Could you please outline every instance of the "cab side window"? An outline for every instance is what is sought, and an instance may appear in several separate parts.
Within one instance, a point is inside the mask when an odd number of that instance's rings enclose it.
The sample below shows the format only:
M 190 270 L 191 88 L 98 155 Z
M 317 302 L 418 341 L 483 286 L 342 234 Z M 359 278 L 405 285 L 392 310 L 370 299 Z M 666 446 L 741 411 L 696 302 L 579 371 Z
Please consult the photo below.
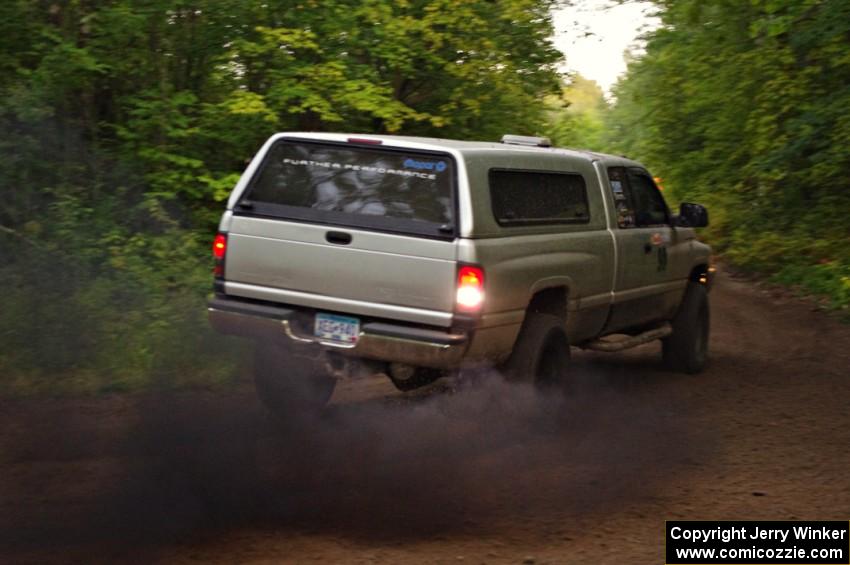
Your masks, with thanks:
M 637 227 L 653 226 L 669 224 L 669 215 L 667 207 L 661 194 L 652 180 L 644 170 L 631 168 L 627 173 L 631 199 L 635 215 L 634 220 Z
M 563 172 L 491 169 L 490 174 L 490 190 L 493 213 L 500 226 L 540 225 L 567 223 L 587 223 L 590 219 L 585 179 L 579 174 Z
M 626 176 L 626 170 L 622 167 L 613 167 L 608 169 L 609 184 L 615 203 L 618 227 L 623 229 L 636 227 L 635 212 L 633 208 Z

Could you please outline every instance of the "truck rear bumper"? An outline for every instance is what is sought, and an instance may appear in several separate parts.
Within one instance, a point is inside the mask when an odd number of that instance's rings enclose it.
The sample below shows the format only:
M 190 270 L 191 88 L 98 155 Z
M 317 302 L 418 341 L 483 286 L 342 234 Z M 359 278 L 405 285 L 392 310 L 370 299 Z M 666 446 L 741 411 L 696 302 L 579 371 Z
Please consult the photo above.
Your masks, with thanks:
M 328 350 L 347 356 L 436 368 L 451 368 L 459 365 L 469 344 L 469 336 L 462 333 L 450 333 L 438 330 L 424 329 L 384 322 L 369 321 L 362 324 L 357 342 L 352 345 L 321 341 L 301 330 L 297 321 L 299 310 L 218 296 L 209 300 L 208 305 L 209 320 L 214 329 L 220 333 L 274 342 L 285 346 L 306 349 Z

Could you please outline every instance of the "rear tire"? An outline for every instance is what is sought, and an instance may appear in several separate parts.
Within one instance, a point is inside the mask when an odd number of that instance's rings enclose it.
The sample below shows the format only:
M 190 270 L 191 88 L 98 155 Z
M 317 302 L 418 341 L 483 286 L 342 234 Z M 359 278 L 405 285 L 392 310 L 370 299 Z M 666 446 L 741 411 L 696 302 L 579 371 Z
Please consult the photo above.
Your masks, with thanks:
M 314 362 L 291 355 L 287 350 L 266 344 L 257 344 L 255 351 L 254 376 L 256 390 L 259 398 L 270 412 L 284 421 L 301 416 L 314 416 L 320 414 L 333 393 L 337 380 L 317 368 Z
M 556 316 L 548 314 L 528 313 L 512 353 L 505 366 L 505 372 L 511 380 L 531 382 L 541 387 L 561 386 L 566 383 L 570 354 L 569 344 L 563 321 Z
M 708 343 L 710 327 L 710 316 L 707 292 L 704 286 L 696 283 L 690 283 L 686 290 L 682 303 L 676 315 L 672 321 L 672 334 L 662 340 L 662 355 L 665 366 L 672 370 L 692 374 L 700 373 L 707 365 L 708 351 Z
M 388 371 L 388 375 L 391 381 L 399 391 L 406 392 L 414 390 L 430 384 L 434 382 L 443 376 L 443 372 L 437 369 L 422 367 L 409 367 L 403 376 L 391 370 Z

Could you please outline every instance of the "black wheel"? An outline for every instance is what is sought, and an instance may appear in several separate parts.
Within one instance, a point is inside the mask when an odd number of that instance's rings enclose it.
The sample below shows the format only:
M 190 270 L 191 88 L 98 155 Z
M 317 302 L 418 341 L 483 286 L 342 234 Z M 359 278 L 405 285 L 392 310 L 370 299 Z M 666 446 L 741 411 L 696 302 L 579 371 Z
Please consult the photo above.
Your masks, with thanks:
M 300 415 L 318 415 L 330 399 L 336 384 L 335 379 L 317 368 L 314 362 L 291 355 L 284 349 L 266 344 L 258 343 L 255 349 L 254 376 L 256 389 L 258 396 L 267 409 L 282 420 L 287 420 Z
M 505 366 L 506 375 L 513 380 L 521 380 L 544 386 L 561 385 L 565 384 L 570 357 L 569 345 L 563 321 L 556 316 L 547 314 L 529 313 L 523 325 L 512 353 Z
M 676 315 L 672 321 L 672 334 L 662 340 L 662 350 L 664 363 L 669 369 L 690 374 L 694 374 L 702 371 L 707 363 L 710 320 L 708 297 L 704 286 L 692 282 L 687 288 L 681 305 Z

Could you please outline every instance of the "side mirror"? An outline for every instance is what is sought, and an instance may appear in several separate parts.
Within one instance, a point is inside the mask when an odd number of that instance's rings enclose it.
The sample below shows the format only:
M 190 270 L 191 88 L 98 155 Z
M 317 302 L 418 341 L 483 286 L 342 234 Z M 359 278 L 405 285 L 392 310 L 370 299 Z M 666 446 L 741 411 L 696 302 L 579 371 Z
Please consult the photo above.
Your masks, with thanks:
M 683 227 L 689 227 L 693 228 L 706 227 L 709 221 L 707 209 L 701 205 L 692 203 L 681 203 L 679 214 L 677 218 L 676 225 Z

